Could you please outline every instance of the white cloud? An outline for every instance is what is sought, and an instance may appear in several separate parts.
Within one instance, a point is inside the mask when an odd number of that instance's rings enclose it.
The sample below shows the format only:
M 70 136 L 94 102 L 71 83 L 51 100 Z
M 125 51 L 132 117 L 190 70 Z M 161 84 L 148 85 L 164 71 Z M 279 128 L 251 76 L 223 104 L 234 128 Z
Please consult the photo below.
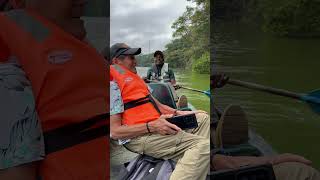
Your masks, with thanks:
M 157 50 L 164 50 L 166 44 L 170 42 L 173 30 L 171 28 L 172 23 L 180 16 L 182 15 L 185 10 L 187 5 L 191 5 L 189 1 L 183 0 L 148 0 L 150 1 L 142 0 L 111 0 L 110 4 L 111 8 L 110 33 L 110 43 L 111 45 L 118 42 L 124 42 L 133 47 L 141 47 L 144 53 L 149 53 L 149 41 L 150 43 L 150 52 Z

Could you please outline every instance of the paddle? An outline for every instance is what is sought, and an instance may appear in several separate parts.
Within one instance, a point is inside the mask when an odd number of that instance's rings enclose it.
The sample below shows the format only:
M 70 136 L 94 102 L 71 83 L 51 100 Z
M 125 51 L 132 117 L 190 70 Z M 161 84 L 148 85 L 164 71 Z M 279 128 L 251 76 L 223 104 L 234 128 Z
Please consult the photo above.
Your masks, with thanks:
M 200 90 L 187 87 L 179 86 L 181 85 L 176 85 L 177 88 L 180 88 L 189 90 L 197 92 L 203 93 L 207 95 L 209 98 L 211 96 L 210 89 L 206 91 L 204 91 Z
M 233 79 L 230 79 L 226 82 L 229 84 L 233 85 L 261 91 L 266 92 L 272 94 L 283 96 L 299 100 L 303 101 L 307 103 L 311 106 L 312 110 L 320 114 L 320 90 L 316 90 L 311 92 L 312 93 L 305 94 L 301 93 L 297 93 L 281 89 L 278 89 L 261 85 L 253 83 L 247 82 L 242 81 Z

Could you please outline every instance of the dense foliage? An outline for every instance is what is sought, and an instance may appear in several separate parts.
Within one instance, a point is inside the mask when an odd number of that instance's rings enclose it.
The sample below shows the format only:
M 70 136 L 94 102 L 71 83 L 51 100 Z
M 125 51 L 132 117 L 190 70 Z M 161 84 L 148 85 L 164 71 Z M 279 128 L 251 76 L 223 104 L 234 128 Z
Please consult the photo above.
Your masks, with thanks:
M 215 0 L 211 2 L 214 4 L 214 13 L 216 18 L 220 18 L 226 20 L 238 20 L 240 21 L 259 25 L 264 31 L 272 33 L 279 36 L 298 37 L 320 37 L 320 0 Z
M 194 70 L 200 73 L 208 73 L 210 68 L 208 65 L 204 66 L 200 66 L 201 62 L 209 62 L 209 56 L 205 55 L 209 53 L 209 37 L 210 33 L 209 20 L 210 13 L 209 4 L 209 0 L 187 0 L 193 2 L 197 5 L 193 7 L 187 7 L 186 11 L 173 23 L 172 28 L 175 30 L 173 35 L 173 39 L 170 43 L 166 45 L 166 50 L 165 52 L 166 60 L 170 65 L 171 67 L 178 68 L 189 68 L 193 67 L 193 71 Z M 191 64 L 199 64 L 194 66 Z

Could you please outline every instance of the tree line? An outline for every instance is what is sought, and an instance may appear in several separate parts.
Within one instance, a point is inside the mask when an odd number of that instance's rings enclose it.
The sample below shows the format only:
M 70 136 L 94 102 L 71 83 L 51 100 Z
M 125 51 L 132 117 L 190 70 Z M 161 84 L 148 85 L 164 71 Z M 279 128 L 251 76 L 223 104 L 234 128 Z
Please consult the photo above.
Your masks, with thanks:
M 171 68 L 183 68 L 181 69 L 191 68 L 195 71 L 199 73 L 210 73 L 209 45 L 209 38 L 210 32 L 209 21 L 210 11 L 209 0 L 186 0 L 195 3 L 195 6 L 187 7 L 185 12 L 179 17 L 178 17 L 172 25 L 173 30 L 174 28 L 173 39 L 165 47 L 164 56 L 165 54 L 165 61 L 169 63 Z M 140 65 L 150 66 L 153 61 L 153 54 L 144 55 L 138 56 Z

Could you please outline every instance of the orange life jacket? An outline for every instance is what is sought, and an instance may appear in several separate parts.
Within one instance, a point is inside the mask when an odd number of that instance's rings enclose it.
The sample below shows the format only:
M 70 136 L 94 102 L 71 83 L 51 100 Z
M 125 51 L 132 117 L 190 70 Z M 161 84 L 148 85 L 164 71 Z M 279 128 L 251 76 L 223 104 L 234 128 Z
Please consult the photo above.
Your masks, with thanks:
M 137 74 L 133 73 L 126 68 L 122 66 L 118 65 L 110 65 L 110 74 L 119 86 L 124 105 L 124 112 L 122 118 L 123 124 L 130 125 L 144 123 L 158 119 L 160 117 L 160 113 L 155 104 L 150 96 L 150 93 L 146 84 Z
M 43 180 L 54 180 L 58 179 L 63 180 L 106 179 L 109 173 L 109 162 L 106 161 L 109 153 L 107 127 L 109 107 L 109 102 L 108 73 L 105 71 L 106 65 L 103 57 L 93 48 L 64 31 L 54 24 L 30 10 L 15 10 L 0 14 L 0 36 L 8 47 L 12 55 L 16 56 L 31 82 L 36 103 L 37 112 L 40 118 L 44 134 L 47 155 L 40 168 L 41 174 Z

